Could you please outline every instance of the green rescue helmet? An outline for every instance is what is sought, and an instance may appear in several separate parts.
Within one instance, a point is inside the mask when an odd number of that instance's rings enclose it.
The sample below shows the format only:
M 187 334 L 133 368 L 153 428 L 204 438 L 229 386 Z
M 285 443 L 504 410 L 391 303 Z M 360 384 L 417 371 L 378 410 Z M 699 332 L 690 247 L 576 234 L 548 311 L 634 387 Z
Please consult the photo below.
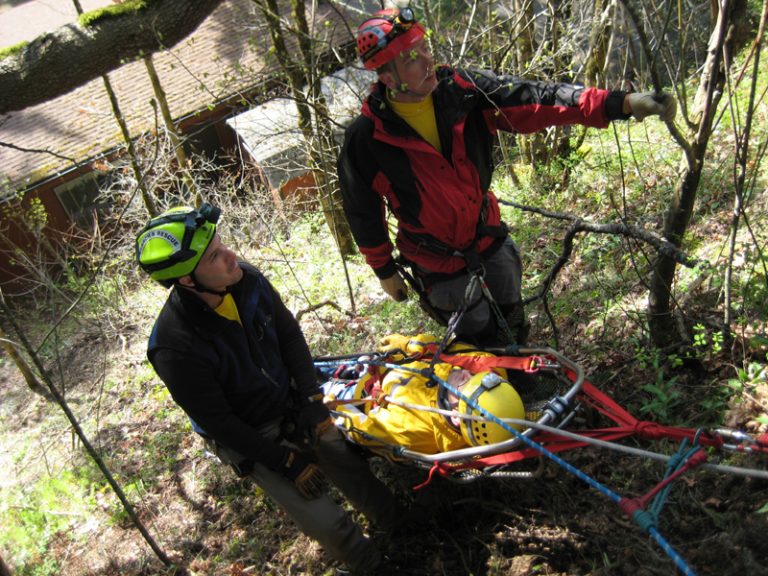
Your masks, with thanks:
M 221 213 L 220 209 L 205 202 L 197 209 L 186 206 L 175 207 L 150 220 L 136 237 L 136 256 L 140 267 L 154 279 L 166 287 L 172 286 L 177 279 L 188 275 L 192 275 L 203 255 L 216 233 L 216 225 Z

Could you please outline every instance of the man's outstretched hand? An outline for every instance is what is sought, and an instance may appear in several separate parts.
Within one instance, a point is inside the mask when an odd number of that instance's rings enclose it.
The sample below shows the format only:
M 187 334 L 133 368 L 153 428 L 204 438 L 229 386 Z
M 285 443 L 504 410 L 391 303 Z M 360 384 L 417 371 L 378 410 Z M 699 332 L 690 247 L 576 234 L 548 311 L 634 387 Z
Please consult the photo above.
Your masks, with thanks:
M 673 120 L 676 114 L 677 104 L 676 99 L 671 94 L 665 93 L 646 92 L 642 93 L 630 93 L 625 98 L 625 112 L 630 114 L 640 122 L 650 115 L 658 115 L 663 120 L 668 122 Z

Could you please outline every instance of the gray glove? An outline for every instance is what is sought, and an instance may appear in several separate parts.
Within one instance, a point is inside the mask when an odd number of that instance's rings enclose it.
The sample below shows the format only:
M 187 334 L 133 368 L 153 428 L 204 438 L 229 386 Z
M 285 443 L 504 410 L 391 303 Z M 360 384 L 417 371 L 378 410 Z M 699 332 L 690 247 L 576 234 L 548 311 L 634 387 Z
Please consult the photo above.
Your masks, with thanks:
M 676 114 L 677 103 L 675 98 L 671 94 L 663 93 L 644 92 L 646 93 L 630 93 L 625 97 L 629 107 L 629 113 L 640 122 L 650 115 L 659 115 L 661 119 L 668 122 L 673 120 Z
M 398 272 L 393 275 L 384 279 L 380 279 L 380 282 L 383 289 L 392 299 L 398 302 L 406 300 L 408 291 L 407 287 L 402 277 Z

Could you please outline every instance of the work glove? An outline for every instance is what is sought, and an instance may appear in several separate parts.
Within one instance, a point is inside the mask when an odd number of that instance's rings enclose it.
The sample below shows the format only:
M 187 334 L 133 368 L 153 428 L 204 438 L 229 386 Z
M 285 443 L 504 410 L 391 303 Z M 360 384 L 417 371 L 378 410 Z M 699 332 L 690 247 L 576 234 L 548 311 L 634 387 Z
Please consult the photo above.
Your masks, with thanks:
M 391 334 L 381 338 L 379 342 L 379 351 L 386 353 L 390 353 L 400 351 L 405 352 L 407 349 L 410 338 L 411 337 L 399 334 Z
M 386 392 L 379 386 L 375 386 L 371 391 L 371 397 L 375 400 L 376 404 L 383 408 L 387 408 L 389 404 L 389 400 Z
M 397 302 L 401 302 L 406 300 L 408 291 L 407 287 L 402 277 L 398 272 L 393 275 L 384 279 L 380 279 L 380 282 L 383 289 L 391 298 Z
M 310 500 L 315 499 L 322 495 L 325 490 L 327 483 L 324 475 L 318 466 L 310 461 L 300 453 L 290 449 L 282 468 L 282 472 L 285 477 L 292 481 L 298 490 L 305 499 Z
M 630 108 L 629 113 L 640 122 L 650 115 L 659 115 L 661 119 L 668 122 L 673 120 L 676 114 L 677 103 L 675 98 L 670 94 L 666 93 L 648 92 L 643 93 L 630 93 L 625 97 Z
M 322 392 L 310 398 L 310 402 L 303 406 L 299 411 L 296 426 L 297 438 L 308 445 L 313 446 L 317 443 L 317 439 L 326 431 L 333 426 L 333 420 L 328 409 L 323 402 Z

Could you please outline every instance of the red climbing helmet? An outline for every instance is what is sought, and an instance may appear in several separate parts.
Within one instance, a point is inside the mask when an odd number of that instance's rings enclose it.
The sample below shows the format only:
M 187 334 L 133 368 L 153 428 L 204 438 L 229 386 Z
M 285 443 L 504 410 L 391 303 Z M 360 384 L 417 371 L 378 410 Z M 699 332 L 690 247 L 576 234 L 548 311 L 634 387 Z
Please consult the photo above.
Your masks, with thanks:
M 357 48 L 358 56 L 362 59 L 365 69 L 374 70 L 390 61 L 403 51 L 408 49 L 424 37 L 425 31 L 421 24 L 417 22 L 413 10 L 408 7 L 398 9 L 388 9 L 379 11 L 359 26 L 357 33 Z

